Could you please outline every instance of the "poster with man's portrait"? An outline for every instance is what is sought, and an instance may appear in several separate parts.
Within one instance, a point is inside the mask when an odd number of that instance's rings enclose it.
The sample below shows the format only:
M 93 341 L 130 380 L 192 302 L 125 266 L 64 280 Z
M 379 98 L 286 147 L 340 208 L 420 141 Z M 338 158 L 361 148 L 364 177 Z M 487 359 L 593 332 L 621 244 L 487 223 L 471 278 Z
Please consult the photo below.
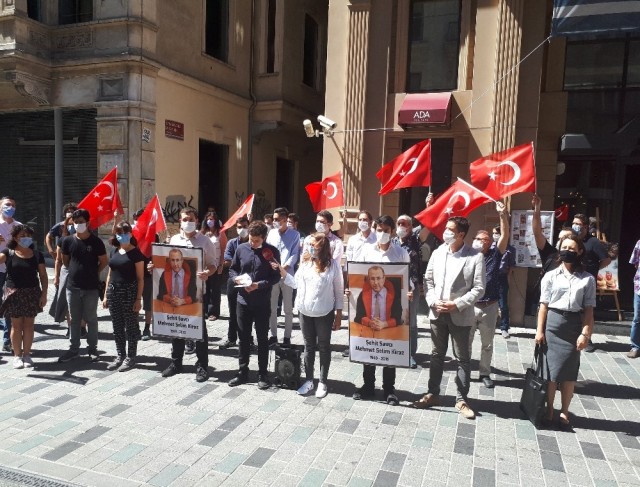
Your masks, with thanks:
M 410 289 L 408 263 L 363 263 L 347 262 L 349 293 L 349 344 L 351 361 L 365 364 L 402 367 L 410 367 L 410 334 L 409 303 L 407 294 Z
M 153 334 L 157 336 L 195 340 L 203 340 L 204 320 L 203 308 L 204 282 L 196 277 L 197 272 L 203 270 L 204 260 L 203 249 L 161 244 L 152 244 L 153 279 Z

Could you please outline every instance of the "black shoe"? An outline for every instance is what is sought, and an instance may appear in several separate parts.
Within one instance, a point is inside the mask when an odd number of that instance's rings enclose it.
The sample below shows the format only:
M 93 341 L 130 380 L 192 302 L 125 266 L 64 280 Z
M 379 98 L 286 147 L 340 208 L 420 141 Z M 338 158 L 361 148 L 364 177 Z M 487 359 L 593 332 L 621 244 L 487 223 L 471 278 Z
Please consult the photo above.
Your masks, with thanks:
M 81 338 L 86 338 L 88 334 L 87 328 L 85 327 L 81 327 L 80 334 Z
M 196 346 L 194 341 L 192 340 L 187 340 L 185 344 L 185 351 L 184 353 L 188 355 L 194 354 L 196 350 Z
M 143 341 L 147 341 L 151 339 L 150 329 L 149 327 L 145 327 L 142 333 L 141 340 Z
M 268 343 L 269 349 L 273 349 L 278 345 L 277 338 L 278 337 L 272 336 L 269 339 Z
M 2 351 L 8 353 L 13 354 L 13 350 L 11 344 L 9 343 L 5 343 L 7 344 L 3 344 L 3 346 Z
M 179 365 L 179 366 L 172 362 L 162 373 L 162 377 L 170 377 L 177 374 L 182 373 L 182 365 Z
M 199 365 L 196 368 L 196 376 L 195 380 L 198 382 L 204 382 L 208 380 L 209 376 L 207 369 L 208 368 L 206 368 Z
M 399 401 L 396 395 L 393 392 L 391 393 L 386 394 L 386 402 L 388 405 L 397 406 L 399 403 Z
M 95 348 L 88 348 L 87 351 L 87 353 L 89 357 L 90 362 L 97 362 L 99 359 L 99 354 L 97 349 Z
M 492 379 L 488 376 L 482 376 L 480 378 L 485 388 L 491 389 L 494 388 L 494 383 Z
M 65 337 L 68 338 L 70 337 L 70 329 L 67 327 L 65 334 Z
M 258 381 L 257 385 L 260 390 L 265 390 L 271 387 L 271 383 L 269 379 L 267 374 L 259 374 L 258 377 Z
M 596 349 L 596 347 L 590 339 L 588 344 L 584 349 L 584 351 L 588 353 L 593 353 Z
M 375 389 L 372 389 L 364 386 L 360 388 L 356 390 L 356 391 L 353 395 L 353 399 L 356 400 L 365 400 L 373 398 L 375 395 Z
M 257 354 L 258 350 L 258 348 L 256 344 L 252 341 L 250 344 L 250 353 L 255 354 Z
M 128 358 L 125 358 L 122 364 L 118 370 L 120 371 L 118 372 L 125 372 L 131 369 L 135 366 L 135 359 L 131 357 L 126 357 Z
M 226 340 L 217 346 L 222 349 L 228 349 L 228 348 L 236 346 L 236 341 L 232 341 L 227 339 L 228 340 Z
M 124 358 L 120 356 L 116 356 L 114 360 L 107 366 L 107 370 L 111 371 L 114 370 L 118 369 L 123 363 L 124 362 Z
M 79 352 L 75 351 L 68 350 L 59 357 L 58 360 L 59 363 L 65 363 L 70 361 L 79 357 Z
M 343 357 L 348 358 L 350 355 L 349 348 L 346 348 L 346 349 L 341 352 L 343 353 L 341 353 Z
M 244 384 L 248 381 L 248 377 L 247 374 L 243 373 L 238 373 L 235 377 L 231 379 L 228 383 L 229 386 L 232 387 L 238 386 Z
M 291 342 L 290 338 L 285 338 L 287 337 L 283 338 L 283 342 L 281 346 L 283 348 L 290 348 L 291 346 Z
M 540 422 L 541 427 L 544 429 L 550 429 L 553 427 L 554 423 L 554 422 L 553 418 L 550 419 L 546 416 L 542 418 L 542 419 Z

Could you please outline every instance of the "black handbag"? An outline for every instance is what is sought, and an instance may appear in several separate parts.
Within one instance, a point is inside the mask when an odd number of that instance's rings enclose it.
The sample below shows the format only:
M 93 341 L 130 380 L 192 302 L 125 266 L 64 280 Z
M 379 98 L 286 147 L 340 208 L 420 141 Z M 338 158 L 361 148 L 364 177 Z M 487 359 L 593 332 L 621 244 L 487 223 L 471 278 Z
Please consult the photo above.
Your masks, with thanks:
M 541 345 L 536 344 L 532 366 L 527 369 L 525 376 L 525 381 L 520 402 L 520 409 L 531 422 L 534 426 L 539 427 L 542 420 L 547 410 L 547 391 L 550 380 L 549 369 L 545 351 Z M 546 368 L 546 378 L 544 377 L 545 373 Z

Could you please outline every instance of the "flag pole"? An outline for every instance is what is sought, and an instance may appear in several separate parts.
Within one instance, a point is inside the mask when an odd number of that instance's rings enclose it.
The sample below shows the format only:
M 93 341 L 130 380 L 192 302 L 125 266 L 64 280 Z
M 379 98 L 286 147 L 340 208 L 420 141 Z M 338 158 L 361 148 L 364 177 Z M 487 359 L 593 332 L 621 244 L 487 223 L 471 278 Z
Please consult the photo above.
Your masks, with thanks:
M 499 202 L 490 196 L 464 180 L 458 176 L 457 180 L 465 184 L 481 194 L 482 195 L 495 203 Z

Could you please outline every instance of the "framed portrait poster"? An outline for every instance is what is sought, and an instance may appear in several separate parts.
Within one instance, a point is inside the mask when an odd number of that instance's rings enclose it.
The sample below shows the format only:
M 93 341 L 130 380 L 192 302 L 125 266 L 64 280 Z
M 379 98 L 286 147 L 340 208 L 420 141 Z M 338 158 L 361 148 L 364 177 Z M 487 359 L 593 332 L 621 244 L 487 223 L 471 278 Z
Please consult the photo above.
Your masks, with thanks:
M 202 340 L 205 323 L 203 309 L 204 281 L 197 278 L 196 273 L 203 270 L 204 260 L 203 249 L 163 244 L 152 244 L 153 280 L 153 334 L 157 336 L 195 340 Z
M 407 294 L 410 289 L 408 263 L 373 263 L 347 262 L 349 293 L 349 345 L 351 361 L 366 364 L 399 367 L 410 367 L 410 344 L 409 303 Z

